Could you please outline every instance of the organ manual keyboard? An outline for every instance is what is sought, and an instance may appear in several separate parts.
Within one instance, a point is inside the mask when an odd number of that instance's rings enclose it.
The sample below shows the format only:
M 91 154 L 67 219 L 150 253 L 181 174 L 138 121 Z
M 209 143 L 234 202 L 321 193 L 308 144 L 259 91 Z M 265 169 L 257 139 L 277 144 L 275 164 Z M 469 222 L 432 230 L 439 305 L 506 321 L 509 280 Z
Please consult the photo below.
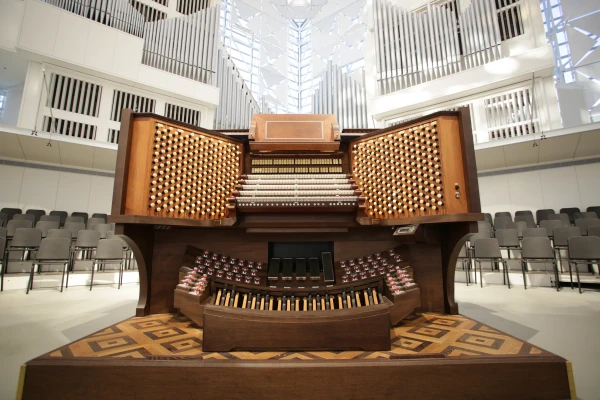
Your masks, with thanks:
M 151 399 L 173 398 L 282 399 L 388 399 L 393 398 L 461 400 L 466 398 L 561 399 L 570 398 L 570 364 L 560 357 L 461 315 L 454 300 L 454 272 L 460 250 L 483 216 L 480 210 L 469 110 L 455 112 L 441 112 L 379 130 L 340 133 L 334 115 L 255 115 L 249 131 L 218 132 L 191 126 L 157 115 L 123 111 L 110 221 L 135 256 L 140 282 L 137 315 L 28 362 L 22 370 L 23 399 L 78 399 L 85 395 L 98 399 L 136 398 Z

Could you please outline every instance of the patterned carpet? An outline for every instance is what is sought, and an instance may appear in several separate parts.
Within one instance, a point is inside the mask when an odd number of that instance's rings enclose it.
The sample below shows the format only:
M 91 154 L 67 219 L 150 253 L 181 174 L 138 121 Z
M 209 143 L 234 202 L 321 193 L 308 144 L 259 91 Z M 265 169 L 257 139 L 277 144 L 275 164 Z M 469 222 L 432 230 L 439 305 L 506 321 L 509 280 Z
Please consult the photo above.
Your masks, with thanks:
M 51 352 L 39 358 L 127 358 L 158 360 L 214 359 L 221 360 L 255 360 L 376 359 L 411 358 L 415 356 L 428 355 L 441 357 L 507 355 L 552 355 L 550 353 L 463 316 L 456 316 L 428 313 L 408 316 L 401 324 L 390 331 L 392 342 L 392 350 L 374 352 L 352 351 L 329 352 L 325 351 L 305 352 L 236 352 L 224 353 L 202 352 L 203 331 L 185 316 L 172 314 L 156 314 L 145 317 L 134 317 Z

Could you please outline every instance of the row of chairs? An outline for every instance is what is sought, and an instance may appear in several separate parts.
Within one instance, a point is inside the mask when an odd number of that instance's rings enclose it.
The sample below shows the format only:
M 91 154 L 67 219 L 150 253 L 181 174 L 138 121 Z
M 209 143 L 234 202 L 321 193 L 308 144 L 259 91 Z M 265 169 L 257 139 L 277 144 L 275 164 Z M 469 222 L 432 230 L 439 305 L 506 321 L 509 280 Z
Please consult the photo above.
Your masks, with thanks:
M 465 271 L 468 285 L 470 281 L 469 273 L 472 263 L 475 263 L 475 284 L 477 265 L 479 266 L 481 288 L 483 285 L 482 262 L 490 262 L 493 270 L 495 265 L 503 264 L 503 281 L 510 287 L 508 260 L 503 257 L 501 252 L 502 248 L 498 238 L 492 238 L 476 234 L 472 234 L 459 255 L 459 259 Z M 552 263 L 554 272 L 557 291 L 560 290 L 560 278 L 555 251 L 549 238 L 542 236 L 525 236 L 519 245 L 521 253 L 521 267 L 525 289 L 527 289 L 526 276 L 528 263 Z M 600 264 L 600 237 L 591 235 L 587 236 L 574 235 L 567 238 L 565 247 L 568 253 L 568 261 L 571 284 L 573 289 L 573 281 L 572 266 L 575 266 L 579 292 L 582 293 L 578 264 Z
M 536 211 L 534 221 L 534 213 L 529 210 L 515 211 L 514 220 L 512 215 L 509 211 L 496 212 L 493 219 L 491 213 L 485 213 L 485 221 L 489 223 L 495 229 L 504 229 L 506 224 L 513 222 L 525 222 L 530 229 L 540 225 L 542 221 L 549 220 L 557 220 L 562 222 L 564 226 L 570 226 L 575 224 L 577 219 L 596 218 L 600 215 L 600 206 L 590 206 L 585 212 L 581 212 L 579 208 L 574 207 L 564 208 L 560 209 L 558 214 L 554 209 L 541 209 Z
M 51 211 L 47 215 L 45 210 L 39 209 L 28 209 L 24 214 L 21 208 L 10 208 L 6 207 L 1 209 L 0 210 L 0 227 L 6 227 L 9 221 L 16 219 L 23 219 L 30 220 L 34 226 L 38 221 L 58 221 L 60 226 L 64 226 L 66 222 L 82 222 L 87 225 L 90 219 L 95 219 L 94 223 L 100 223 L 100 219 L 102 223 L 106 223 L 108 216 L 104 213 L 92 213 L 91 218 L 87 212 L 72 212 L 69 216 L 69 213 L 65 211 L 59 211 L 55 210 Z
M 87 225 L 83 222 L 79 221 L 80 217 L 68 217 L 71 218 L 77 218 L 77 220 L 66 222 L 64 226 L 61 227 L 58 221 L 38 221 L 34 226 L 30 220 L 14 219 L 8 222 L 6 228 L 0 228 L 6 230 L 6 235 L 9 239 L 13 237 L 16 231 L 16 230 L 24 228 L 34 228 L 39 229 L 42 233 L 42 237 L 46 237 L 49 231 L 55 229 L 63 229 L 71 232 L 72 238 L 76 239 L 79 232 L 83 230 L 95 230 L 101 232 L 102 238 L 104 238 L 109 231 L 114 231 L 114 224 L 102 223 L 94 218 L 89 218 Z
M 478 231 L 482 233 L 489 232 L 490 237 L 494 237 L 497 231 L 501 230 L 510 229 L 516 230 L 521 239 L 526 231 L 531 232 L 532 229 L 545 229 L 548 237 L 553 238 L 555 229 L 566 227 L 578 229 L 583 236 L 588 235 L 588 230 L 595 230 L 600 224 L 600 219 L 596 218 L 586 218 L 584 219 L 577 219 L 575 222 L 575 226 L 565 225 L 562 221 L 556 220 L 543 220 L 540 222 L 539 227 L 531 226 L 522 221 L 510 222 L 504 225 L 497 224 L 495 229 L 486 221 L 478 221 Z
M 108 263 L 119 263 L 119 278 L 118 285 L 120 289 L 125 268 L 130 268 L 132 256 L 131 251 L 127 244 L 111 231 L 107 232 L 103 239 L 101 232 L 97 230 L 82 230 L 78 232 L 76 240 L 72 241 L 71 231 L 64 229 L 51 229 L 43 239 L 41 230 L 34 228 L 19 228 L 11 239 L 7 238 L 5 228 L 0 228 L 0 254 L 3 254 L 0 271 L 1 277 L 0 291 L 4 289 L 4 276 L 8 270 L 9 254 L 16 252 L 21 252 L 20 261 L 26 261 L 32 253 L 36 255 L 31 259 L 32 264 L 27 292 L 32 288 L 34 268 L 41 272 L 41 265 L 63 264 L 63 278 L 61 282 L 61 292 L 65 271 L 67 275 L 67 287 L 69 272 L 73 270 L 76 254 L 80 252 L 83 260 L 88 255 L 94 254 L 93 258 L 86 258 L 92 260 L 92 276 L 90 284 L 90 291 L 93 284 L 94 274 L 97 267 L 102 267 Z

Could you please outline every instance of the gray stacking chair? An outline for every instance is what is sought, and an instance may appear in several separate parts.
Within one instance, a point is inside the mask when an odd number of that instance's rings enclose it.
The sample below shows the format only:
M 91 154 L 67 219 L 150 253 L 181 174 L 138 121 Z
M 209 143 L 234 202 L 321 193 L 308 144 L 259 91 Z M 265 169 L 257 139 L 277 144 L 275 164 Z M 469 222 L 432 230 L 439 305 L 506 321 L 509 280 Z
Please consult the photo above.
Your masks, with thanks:
M 13 220 L 27 220 L 31 221 L 33 227 L 35 225 L 36 221 L 36 216 L 31 214 L 16 214 L 13 216 Z
M 59 224 L 59 228 L 61 225 L 61 221 L 59 216 L 55 215 L 42 215 L 41 217 L 40 215 L 39 221 L 49 221 L 56 222 Z
M 84 223 L 84 228 L 85 230 L 85 225 L 86 223 L 84 218 L 82 217 L 84 216 L 70 216 L 65 219 L 65 225 L 70 222 Z
M 549 216 L 555 214 L 555 211 L 552 209 L 541 209 L 536 211 L 536 218 L 538 225 L 544 220 L 547 220 Z
M 105 224 L 105 220 L 101 218 L 97 218 L 94 217 L 90 218 L 89 218 L 86 225 L 86 229 L 90 230 L 94 229 L 94 226 L 98 224 Z
M 73 254 L 72 257 L 72 265 L 74 268 L 75 254 L 78 250 L 82 252 L 82 259 L 87 259 L 87 253 L 96 250 L 101 239 L 101 234 L 99 231 L 91 230 L 83 230 L 79 231 L 75 244 L 72 249 Z
M 104 213 L 93 213 L 91 217 L 94 218 L 100 218 L 104 220 L 104 223 L 107 223 L 108 221 L 108 215 Z
M 597 219 L 598 217 L 597 213 L 587 211 L 589 212 L 578 212 L 574 214 L 574 220 L 576 223 L 577 219 L 585 218 L 588 218 Z
M 515 217 L 518 216 L 520 216 L 529 215 L 533 217 L 533 215 L 532 211 L 528 210 L 520 210 L 515 212 Z
M 510 254 L 511 250 L 521 250 L 521 246 L 518 235 L 517 230 L 513 229 L 498 229 L 495 235 L 501 249 L 506 249 L 508 253 L 508 259 L 511 258 Z
M 600 237 L 595 236 L 579 237 L 570 237 L 568 241 L 569 267 L 569 271 L 571 279 L 571 287 L 573 287 L 572 270 L 572 265 L 575 265 L 575 269 L 578 283 L 579 293 L 582 293 L 580 278 L 579 272 L 576 265 L 581 263 L 592 264 L 600 264 Z
M 34 224 L 37 223 L 42 215 L 46 215 L 46 211 L 45 210 L 37 209 L 29 209 L 24 213 L 26 214 L 30 214 L 35 216 Z
M 7 221 L 9 221 L 13 219 L 14 215 L 21 214 L 22 214 L 22 209 L 16 208 L 2 208 L 1 210 L 0 208 L 0 213 L 4 213 L 8 216 Z
M 68 239 L 71 243 L 72 237 L 72 233 L 70 230 L 62 229 L 50 229 L 47 234 L 46 238 L 59 238 Z
M 41 241 L 39 249 L 33 262 L 30 272 L 29 281 L 27 287 L 26 294 L 33 289 L 34 271 L 37 266 L 38 274 L 41 270 L 42 265 L 56 264 L 63 265 L 63 271 L 61 279 L 61 292 L 63 291 L 65 272 L 67 275 L 67 287 L 68 285 L 68 267 L 70 260 L 70 240 L 63 238 L 46 238 Z
M 5 242 L 6 241 L 7 235 L 7 228 L 3 227 L 0 227 L 0 238 L 4 238 Z
M 548 219 L 551 220 L 558 220 L 562 222 L 563 226 L 563 227 L 567 227 L 571 226 L 571 223 L 568 215 L 563 213 L 559 214 L 553 214 L 548 216 Z
M 575 227 L 562 227 L 554 229 L 554 248 L 555 252 L 558 252 L 560 264 L 561 264 L 561 272 L 563 271 L 562 256 L 561 251 L 568 249 L 568 238 L 575 236 L 581 236 L 581 232 L 579 228 Z
M 88 213 L 84 212 L 72 212 L 71 215 L 71 217 L 75 217 L 78 216 L 83 218 L 83 221 L 86 225 L 89 217 Z
M 496 216 L 494 222 L 494 229 L 496 230 L 503 229 L 507 229 L 507 224 L 513 222 L 512 217 L 508 216 Z
M 554 253 L 549 239 L 542 237 L 525 237 L 522 242 L 522 251 L 521 262 L 524 284 L 525 289 L 527 289 L 526 279 L 527 263 L 545 263 L 552 262 L 555 275 L 556 288 L 558 292 L 560 289 L 560 283 L 558 269 Z
M 131 267 L 132 269 L 131 264 L 133 256 L 133 254 L 128 244 L 122 239 L 112 231 L 110 231 L 106 233 L 106 239 L 117 239 L 121 240 L 123 246 L 124 258 L 124 270 L 129 270 Z M 473 234 L 468 234 L 469 236 Z
M 586 211 L 589 212 L 595 212 L 598 217 L 600 217 L 600 206 L 589 206 L 591 207 L 587 207 Z
M 555 229 L 563 227 L 563 225 L 562 221 L 556 220 L 542 220 L 540 223 L 540 228 L 542 228 L 546 229 L 548 237 L 552 239 L 553 241 L 554 235 L 554 231 Z
M 542 228 L 525 228 L 527 229 L 523 229 L 523 238 L 528 237 L 548 237 L 548 235 L 546 229 Z
M 508 287 L 511 287 L 508 275 L 508 269 L 507 262 L 503 259 L 497 238 L 483 238 L 475 241 L 474 244 L 473 259 L 476 265 L 479 264 L 480 278 L 480 284 L 483 288 L 483 280 L 481 263 L 485 261 L 490 262 L 492 266 L 492 270 L 494 270 L 494 264 L 501 263 L 503 264 L 503 272 L 504 284 L 508 283 Z
M 85 230 L 85 224 L 82 222 L 66 222 L 64 226 L 63 230 L 69 230 L 74 241 L 75 240 L 76 240 L 78 236 L 79 232 Z
M 489 226 L 493 226 L 493 219 L 490 213 L 484 213 L 484 221 L 489 223 L 491 225 Z
M 600 226 L 600 219 L 594 218 L 596 219 L 588 218 L 580 218 L 582 219 L 577 219 L 575 222 L 576 227 L 580 229 L 581 230 L 581 234 L 584 236 L 588 235 L 588 231 L 589 227 L 596 226 Z
M 107 233 L 113 231 L 113 229 L 112 224 L 95 224 L 92 230 L 95 230 L 100 232 L 101 236 L 102 239 L 106 238 Z
M 92 273 L 90 285 L 90 292 L 92 289 L 95 269 L 106 264 L 119 263 L 119 269 L 118 288 L 120 289 L 122 283 L 123 273 L 123 245 L 121 240 L 117 239 L 101 239 L 98 245 L 92 268 Z
M 16 251 L 23 252 L 21 259 L 21 261 L 24 261 L 30 252 L 35 251 L 39 248 L 41 241 L 41 231 L 35 228 L 18 228 L 12 238 L 10 245 L 6 246 L 4 254 L 4 260 L 3 262 L 4 266 L 3 270 L 7 271 L 8 265 L 9 254 Z M 3 284 L 4 274 L 2 274 L 0 288 L 3 289 Z M 30 222 L 29 220 L 24 222 Z
M 511 222 L 506 225 L 506 229 L 514 229 L 518 232 L 517 233 L 519 239 L 523 237 L 523 230 L 528 228 L 527 223 L 523 221 L 517 221 L 515 222 Z
M 16 230 L 22 228 L 32 228 L 33 226 L 32 222 L 29 220 L 10 220 L 7 225 L 7 237 L 8 239 L 12 238 L 15 234 Z
M 6 226 L 8 222 L 8 215 L 5 213 L 0 213 L 0 227 L 6 227 Z
M 494 216 L 495 218 L 500 217 L 507 217 L 511 218 L 511 222 L 512 220 L 512 216 L 510 212 L 496 212 Z
M 595 236 L 600 237 L 600 226 L 593 226 L 588 228 L 588 236 Z
M 580 212 L 580 209 L 576 207 L 569 207 L 567 208 L 561 208 L 559 212 L 565 214 L 567 214 L 569 217 L 570 223 L 574 223 L 574 214 Z
M 54 210 L 49 213 L 50 216 L 58 216 L 60 219 L 60 225 L 61 227 L 65 225 L 66 219 L 68 217 L 68 213 L 66 211 L 62 211 Z
M 536 224 L 534 220 L 533 215 L 529 214 L 523 214 L 521 215 L 515 215 L 514 222 L 525 222 L 527 226 L 527 228 L 535 228 Z
M 492 237 L 493 230 L 492 229 L 491 225 L 486 221 L 478 221 L 478 233 L 483 233 L 488 232 L 488 237 Z
M 42 233 L 42 238 L 48 237 L 47 236 L 47 234 L 50 229 L 58 229 L 59 227 L 59 222 L 55 221 L 40 221 L 36 223 L 35 228 L 39 229 Z
M 474 246 L 475 242 L 480 239 L 486 239 L 490 238 L 490 234 L 489 236 L 487 232 L 481 232 L 483 233 L 470 234 L 467 250 L 467 254 L 469 258 L 469 271 L 471 267 L 471 262 L 470 262 L 473 258 Z M 474 274 L 475 282 L 476 283 L 477 283 L 476 278 L 476 273 Z

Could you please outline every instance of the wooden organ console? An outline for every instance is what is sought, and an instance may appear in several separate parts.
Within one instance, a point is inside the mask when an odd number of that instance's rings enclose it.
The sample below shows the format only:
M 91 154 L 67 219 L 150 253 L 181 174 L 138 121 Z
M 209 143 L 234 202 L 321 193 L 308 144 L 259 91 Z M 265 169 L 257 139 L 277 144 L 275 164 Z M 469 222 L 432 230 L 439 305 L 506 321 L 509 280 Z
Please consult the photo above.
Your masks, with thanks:
M 156 115 L 123 110 L 110 221 L 135 255 L 140 277 L 140 292 L 136 316 L 27 363 L 23 398 L 74 399 L 83 396 L 102 399 L 129 398 L 161 399 L 165 397 L 246 399 L 315 398 L 397 398 L 454 399 L 473 398 L 550 399 L 573 398 L 570 364 L 560 357 L 460 315 L 454 297 L 454 272 L 460 249 L 482 219 L 469 112 L 465 108 L 455 112 L 440 112 L 380 130 L 367 130 L 358 135 L 341 135 L 334 115 L 254 115 L 249 131 L 217 132 L 188 125 Z
M 112 219 L 123 233 L 145 248 L 146 290 L 141 296 L 139 315 L 177 309 L 204 329 L 204 348 L 211 351 L 252 350 L 390 350 L 389 329 L 415 310 L 457 313 L 453 295 L 453 251 L 463 236 L 472 231 L 481 217 L 471 135 L 464 113 L 440 113 L 406 124 L 342 140 L 333 115 L 255 115 L 246 139 L 192 127 L 154 115 L 125 112 L 119 153 Z M 290 255 L 273 252 L 273 246 L 288 243 L 302 244 L 333 242 L 333 250 Z M 398 226 L 408 226 L 410 233 L 401 235 Z M 262 331 L 260 336 L 244 334 L 249 331 Z

